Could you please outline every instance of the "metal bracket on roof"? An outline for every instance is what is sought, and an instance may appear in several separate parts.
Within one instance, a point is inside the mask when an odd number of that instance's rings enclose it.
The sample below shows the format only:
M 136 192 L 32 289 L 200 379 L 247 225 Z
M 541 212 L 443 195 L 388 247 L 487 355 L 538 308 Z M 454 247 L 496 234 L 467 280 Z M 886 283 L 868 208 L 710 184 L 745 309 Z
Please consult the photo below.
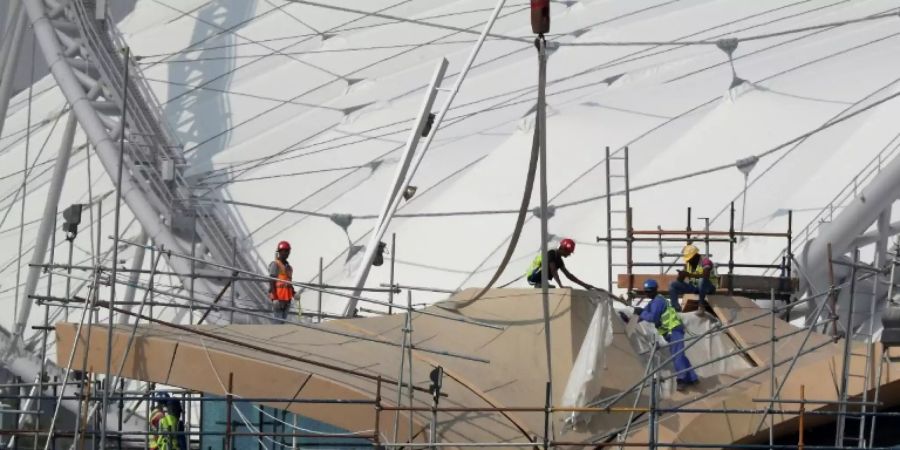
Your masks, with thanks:
M 759 158 L 755 155 L 751 155 L 751 156 L 737 160 L 735 163 L 736 168 L 742 172 L 745 176 L 749 174 L 758 162 Z
M 744 83 L 746 81 L 737 76 L 733 58 L 733 53 L 737 48 L 740 41 L 736 38 L 724 38 L 716 41 L 716 46 L 726 54 L 728 58 L 732 72 L 733 77 L 729 89 L 732 89 Z
M 547 218 L 549 219 L 555 216 L 556 207 L 552 205 L 548 205 L 547 208 Z M 541 212 L 539 207 L 536 207 L 532 209 L 532 213 L 535 217 L 540 218 L 541 218 Z
M 724 38 L 716 41 L 716 46 L 721 50 L 726 53 L 730 60 L 739 43 L 738 38 Z
M 331 221 L 340 227 L 346 232 L 353 221 L 353 218 L 352 214 L 336 213 L 330 216 Z

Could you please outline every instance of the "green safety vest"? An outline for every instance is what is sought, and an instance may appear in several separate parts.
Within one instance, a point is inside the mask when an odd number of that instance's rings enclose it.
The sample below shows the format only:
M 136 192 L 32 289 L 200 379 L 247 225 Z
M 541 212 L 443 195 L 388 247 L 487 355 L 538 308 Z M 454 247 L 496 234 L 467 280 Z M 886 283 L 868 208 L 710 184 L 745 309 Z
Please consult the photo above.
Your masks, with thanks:
M 682 321 L 676 310 L 672 307 L 668 298 L 663 297 L 666 303 L 666 308 L 661 316 L 660 323 L 658 330 L 660 334 L 664 336 L 668 334 L 677 327 L 682 325 Z
M 542 254 L 538 254 L 534 259 L 525 274 L 526 278 L 531 276 L 532 273 L 536 270 L 541 268 L 542 264 Z
M 174 416 L 170 414 L 166 414 L 163 418 L 160 419 L 158 427 L 157 450 L 181 450 L 178 444 L 178 440 L 176 434 L 178 431 L 178 419 Z
M 703 258 L 698 263 L 692 270 L 688 263 L 685 263 L 684 270 L 690 274 L 702 277 L 704 269 L 703 268 L 703 261 L 707 258 Z M 715 270 L 715 266 L 714 264 L 709 277 L 710 282 L 712 283 L 715 288 L 718 288 L 718 277 Z M 698 285 L 700 278 L 689 278 L 687 283 L 694 285 Z

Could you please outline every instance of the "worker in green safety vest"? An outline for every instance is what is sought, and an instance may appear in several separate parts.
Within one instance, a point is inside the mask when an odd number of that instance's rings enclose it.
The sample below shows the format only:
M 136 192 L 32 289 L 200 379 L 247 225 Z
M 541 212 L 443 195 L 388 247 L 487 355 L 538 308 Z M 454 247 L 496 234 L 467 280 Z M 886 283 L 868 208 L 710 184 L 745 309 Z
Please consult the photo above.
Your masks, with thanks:
M 170 399 L 166 406 L 166 414 L 159 420 L 158 425 L 157 450 L 187 450 L 183 444 L 179 427 L 181 411 L 181 406 L 179 401 L 175 399 Z
M 150 450 L 157 450 L 158 446 L 158 437 L 157 433 L 159 428 L 159 424 L 165 415 L 165 406 L 171 398 L 167 392 L 154 392 L 151 396 L 149 401 L 153 404 L 153 408 L 148 419 L 149 431 L 150 432 L 148 440 Z
M 659 294 L 657 280 L 649 279 L 643 285 L 644 294 L 651 299 L 645 308 L 634 307 L 634 314 L 638 316 L 638 320 L 653 323 L 662 337 L 668 342 L 676 374 L 677 389 L 682 390 L 689 386 L 697 383 L 699 379 L 686 355 L 683 341 L 685 332 L 682 320 L 677 311 L 672 307 L 670 300 Z M 623 320 L 628 321 L 628 317 L 623 315 Z
M 563 259 L 574 253 L 575 249 L 575 243 L 572 239 L 566 238 L 561 240 L 557 249 L 551 249 L 547 251 L 548 263 L 548 282 L 554 279 L 559 287 L 563 287 L 558 271 L 562 271 L 565 276 L 574 283 L 587 290 L 596 289 L 589 284 L 583 282 L 566 269 Z M 525 278 L 530 285 L 534 287 L 541 287 L 543 255 L 539 254 L 534 259 L 525 274 Z

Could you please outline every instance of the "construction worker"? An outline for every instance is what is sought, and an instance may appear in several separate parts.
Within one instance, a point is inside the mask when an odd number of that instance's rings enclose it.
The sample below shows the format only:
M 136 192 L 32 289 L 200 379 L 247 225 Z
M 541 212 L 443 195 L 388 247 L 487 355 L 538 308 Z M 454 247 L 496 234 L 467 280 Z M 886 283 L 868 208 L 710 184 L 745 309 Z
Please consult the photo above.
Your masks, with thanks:
M 681 311 L 681 306 L 678 299 L 680 295 L 687 293 L 699 294 L 698 314 L 702 314 L 707 311 L 711 312 L 711 308 L 706 300 L 706 296 L 715 292 L 717 288 L 717 278 L 715 274 L 713 262 L 708 258 L 702 256 L 696 246 L 689 244 L 683 248 L 682 254 L 685 264 L 684 270 L 679 270 L 677 280 L 672 282 L 669 287 L 669 294 L 672 305 L 677 311 Z
M 151 402 L 152 406 L 148 420 L 149 432 L 149 438 L 148 440 L 150 449 L 157 449 L 158 439 L 159 422 L 165 415 L 165 406 L 169 399 L 169 394 L 165 392 L 154 392 L 150 397 L 149 401 Z
M 571 281 L 587 290 L 595 289 L 594 287 L 580 280 L 567 270 L 563 259 L 574 253 L 575 247 L 575 243 L 572 239 L 566 238 L 561 240 L 557 249 L 551 249 L 547 251 L 548 261 L 548 280 L 555 280 L 559 287 L 564 287 L 559 276 L 559 270 Z M 534 259 L 525 275 L 529 284 L 534 287 L 541 287 L 542 267 L 542 255 L 538 254 Z
M 287 314 L 292 300 L 295 294 L 293 285 L 291 284 L 292 278 L 292 267 L 287 261 L 291 251 L 291 245 L 286 241 L 282 241 L 277 244 L 276 259 L 268 265 L 269 278 L 277 278 L 277 280 L 270 280 L 269 287 L 269 296 L 273 303 L 274 317 L 282 319 L 287 319 Z
M 157 450 L 188 450 L 182 445 L 183 435 L 179 435 L 179 428 L 180 416 L 182 412 L 180 402 L 175 399 L 169 399 L 166 405 L 166 410 L 165 414 L 159 422 L 159 426 L 157 442 Z
M 684 351 L 684 327 L 680 317 L 668 299 L 658 293 L 658 284 L 656 280 L 650 279 L 644 282 L 643 289 L 646 296 L 651 299 L 645 308 L 635 307 L 633 313 L 641 320 L 654 324 L 661 336 L 668 342 L 676 374 L 676 384 L 678 390 L 682 390 L 689 386 L 698 382 L 698 377 Z

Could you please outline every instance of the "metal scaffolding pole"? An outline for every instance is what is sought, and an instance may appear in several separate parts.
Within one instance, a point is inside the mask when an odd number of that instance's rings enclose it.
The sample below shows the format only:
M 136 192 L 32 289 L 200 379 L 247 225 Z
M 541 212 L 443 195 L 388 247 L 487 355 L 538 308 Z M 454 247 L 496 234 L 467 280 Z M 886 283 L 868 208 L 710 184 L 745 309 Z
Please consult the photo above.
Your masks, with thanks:
M 126 139 L 128 134 L 127 129 L 128 88 L 130 61 L 130 50 L 127 46 L 124 50 L 124 84 L 122 98 L 121 132 L 119 142 L 118 168 L 117 173 L 114 218 L 114 235 L 117 241 L 120 236 L 120 220 L 122 201 L 122 183 L 124 168 Z M 114 282 L 110 284 L 107 334 L 106 377 L 104 386 L 101 411 L 108 412 L 110 392 L 113 387 L 109 376 L 111 368 L 114 315 L 115 317 L 116 289 L 118 283 Z M 113 256 L 111 277 L 114 281 L 117 276 L 119 246 L 117 242 L 113 247 Z M 100 446 L 105 449 L 107 445 L 106 434 L 109 424 L 106 420 L 108 416 L 104 414 L 104 418 L 100 432 Z
M 146 250 L 146 246 L 149 241 L 149 236 L 146 232 L 142 231 L 138 238 L 138 242 L 144 244 L 136 247 L 132 260 L 130 277 L 127 285 L 122 304 L 125 305 L 125 309 L 130 309 L 133 304 L 137 288 L 137 284 L 140 277 Z M 128 315 L 120 315 L 116 323 L 123 324 L 128 324 Z M 155 271 L 155 266 L 151 271 L 151 279 Z
M 26 279 L 23 296 L 20 300 L 23 305 L 31 301 L 29 297 L 35 294 L 43 263 L 55 226 L 59 201 L 66 176 L 69 170 L 69 164 L 77 123 L 74 113 L 70 112 L 66 124 L 54 167 L 53 174 L 44 206 L 43 216 L 40 223 L 37 235 L 34 242 L 34 248 Z M 17 317 L 16 329 L 24 329 L 27 324 L 28 316 Z
M 453 87 L 447 90 L 448 94 L 440 110 L 434 117 L 432 129 L 426 136 L 420 150 L 416 153 L 407 170 L 404 170 L 402 182 L 395 187 L 394 194 L 388 197 L 386 206 L 379 218 L 377 227 L 366 248 L 366 252 L 355 284 L 359 290 L 364 286 L 375 252 L 385 232 L 403 197 L 403 193 L 410 184 L 414 176 L 462 85 L 491 29 L 496 21 L 506 0 L 498 0 L 496 5 L 461 70 L 457 75 Z M 412 130 L 412 134 L 406 145 L 414 150 L 418 142 L 425 121 L 429 116 L 430 106 L 434 100 L 434 94 L 430 92 L 427 96 L 431 99 L 423 103 L 423 107 L 417 120 L 419 125 Z M 350 299 L 344 311 L 344 316 L 351 317 L 356 305 L 355 300 Z M 432 87 L 437 91 L 438 86 L 432 83 Z M 443 77 L 443 70 L 441 70 L 440 81 Z
M 548 395 L 549 403 L 552 404 L 553 375 L 551 333 L 550 324 L 549 289 L 549 268 L 548 247 L 549 235 L 548 228 L 547 155 L 546 120 L 546 100 L 545 96 L 546 82 L 546 65 L 547 59 L 546 42 L 542 33 L 535 41 L 538 50 L 539 68 L 537 112 L 537 125 L 539 136 L 539 157 L 540 177 L 539 181 L 541 234 L 541 252 L 544 256 L 541 260 L 541 288 L 546 354 Z M 551 441 L 553 434 L 552 425 L 549 431 Z
M 851 280 L 849 296 L 849 303 L 846 315 L 844 334 L 844 340 L 840 389 L 838 398 L 840 402 L 838 406 L 839 414 L 837 418 L 837 423 L 835 437 L 835 446 L 843 446 L 844 444 L 847 407 L 850 369 L 851 347 L 853 331 L 852 325 L 856 283 L 857 267 L 859 260 L 859 249 L 853 249 L 853 264 L 851 268 Z M 867 387 L 863 386 L 863 392 Z
M 356 296 L 360 295 L 365 285 L 375 254 L 379 249 L 381 240 L 407 186 L 406 182 L 419 140 L 427 124 L 432 106 L 434 102 L 448 65 L 448 61 L 443 57 L 439 62 L 432 77 L 407 141 L 401 160 L 395 171 L 393 184 L 369 238 L 354 284 L 356 288 L 352 293 Z M 351 317 L 355 314 L 357 302 L 351 298 L 345 307 L 344 316 Z M 437 130 L 433 130 L 428 134 L 432 134 Z

